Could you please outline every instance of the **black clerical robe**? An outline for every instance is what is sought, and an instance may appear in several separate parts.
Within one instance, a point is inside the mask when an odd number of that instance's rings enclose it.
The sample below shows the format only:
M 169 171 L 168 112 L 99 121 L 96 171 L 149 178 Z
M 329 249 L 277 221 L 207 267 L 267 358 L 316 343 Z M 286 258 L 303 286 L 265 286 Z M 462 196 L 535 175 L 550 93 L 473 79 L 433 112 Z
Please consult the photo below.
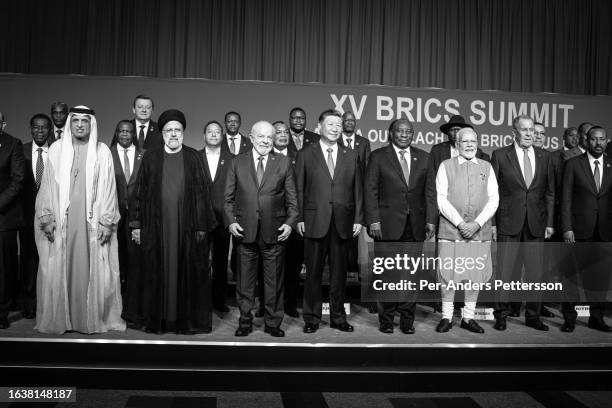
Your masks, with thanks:
M 211 232 L 216 223 L 210 199 L 208 182 L 204 174 L 202 159 L 196 150 L 183 145 L 182 153 L 183 159 L 182 188 L 178 190 L 176 201 L 180 206 L 176 213 L 177 233 L 172 243 L 168 242 L 169 236 L 164 229 L 164 214 L 168 214 L 164 207 L 168 202 L 169 185 L 164 185 L 164 180 L 168 181 L 168 174 L 164 175 L 165 162 L 169 156 L 163 148 L 150 150 L 144 154 L 138 179 L 137 196 L 137 204 L 130 209 L 130 227 L 141 231 L 142 266 L 138 280 L 141 291 L 130 291 L 130 296 L 138 297 L 125 302 L 124 317 L 128 320 L 144 325 L 148 329 L 154 331 L 176 330 L 177 332 L 194 331 L 206 333 L 212 331 L 211 290 L 207 257 L 208 251 L 207 239 L 199 243 L 196 239 L 196 232 Z M 178 245 L 178 255 L 175 259 L 177 266 L 169 265 L 163 254 L 168 254 L 168 246 Z M 176 299 L 175 310 L 171 312 L 174 322 L 168 320 L 168 299 Z M 175 293 L 168 294 L 169 272 L 176 273 L 172 280 Z

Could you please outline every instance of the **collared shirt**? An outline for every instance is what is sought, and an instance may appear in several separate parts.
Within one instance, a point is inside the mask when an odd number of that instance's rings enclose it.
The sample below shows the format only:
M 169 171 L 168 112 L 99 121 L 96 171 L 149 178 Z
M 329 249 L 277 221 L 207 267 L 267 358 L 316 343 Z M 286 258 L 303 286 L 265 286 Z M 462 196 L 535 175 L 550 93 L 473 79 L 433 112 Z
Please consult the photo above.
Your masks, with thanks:
M 136 138 L 137 140 L 141 129 L 141 126 L 144 125 L 144 129 L 143 127 L 142 129 L 144 133 L 144 140 L 146 140 L 147 135 L 150 122 L 150 120 L 144 123 L 140 123 L 136 118 L 135 120 L 135 124 Z
M 205 147 L 206 156 L 209 169 L 212 180 L 214 181 L 218 167 L 219 162 L 220 158 L 220 148 L 214 150 L 209 148 L 210 147 Z
M 253 148 L 252 152 L 253 156 L 254 164 L 256 172 L 259 162 L 259 157 L 263 157 L 263 159 L 262 163 L 264 171 L 265 171 L 269 155 L 262 156 Z
M 290 133 L 293 141 L 295 145 L 298 150 L 304 147 L 304 140 L 305 132 L 303 131 L 299 133 L 296 133 L 291 130 L 290 129 Z
M 599 163 L 598 168 L 599 166 L 599 184 L 601 187 L 602 183 L 603 173 L 604 155 L 603 155 L 598 158 L 593 157 L 590 153 L 587 152 L 587 156 L 589 161 L 589 164 L 591 169 L 591 173 L 594 177 L 595 173 L 595 165 L 594 163 L 596 159 Z
M 410 147 L 406 148 L 407 149 L 401 149 L 396 146 L 393 143 L 392 145 L 396 153 L 396 157 L 401 164 L 401 153 L 399 153 L 403 150 L 406 152 L 404 156 L 407 162 L 409 171 L 411 171 L 411 160 Z
M 62 138 L 64 134 L 63 132 L 63 128 L 59 128 L 54 125 L 53 126 L 53 134 L 54 140 L 58 140 Z M 61 131 L 59 139 L 58 137 L 58 131 Z
M 524 149 L 519 146 L 518 143 L 514 143 L 516 153 L 520 167 L 524 179 L 525 176 L 524 163 Z M 532 177 L 535 177 L 535 155 L 534 150 L 532 145 L 527 150 L 527 152 L 530 162 L 532 170 Z
M 439 167 L 436 179 L 437 201 L 440 213 L 446 218 L 456 227 L 464 221 L 456 208 L 452 205 L 448 199 L 448 180 L 445 167 L 443 164 Z M 487 189 L 488 200 L 481 212 L 474 220 L 482 227 L 487 221 L 493 217 L 497 209 L 499 201 L 498 184 L 494 173 L 491 166 L 489 170 Z M 458 156 L 459 165 L 465 164 L 468 160 L 461 156 Z M 468 161 L 479 165 L 479 160 L 475 157 Z
M 42 153 L 43 165 L 46 167 L 48 155 L 48 151 L 49 147 L 47 143 L 46 143 L 42 146 L 38 146 L 34 141 L 32 144 L 32 168 L 34 176 L 36 176 L 36 166 L 38 159 L 38 147 L 42 148 Z
M 345 146 L 350 147 L 353 149 L 357 148 L 356 147 L 355 144 L 356 138 L 355 134 L 350 135 L 352 136 L 347 136 L 347 135 L 343 133 L 342 135 L 343 141 Z M 351 140 L 351 144 L 349 146 L 349 140 Z
M 130 175 L 134 174 L 133 173 L 135 154 L 135 148 L 134 144 L 132 144 L 126 149 L 123 148 L 120 144 L 116 144 L 116 146 L 118 153 L 119 158 L 121 163 L 122 169 L 125 169 L 124 156 L 124 151 L 127 150 L 128 160 L 129 158 L 130 171 Z
M 325 161 L 327 162 L 328 153 L 327 149 L 332 147 L 332 156 L 334 164 L 334 167 L 337 166 L 338 145 L 335 143 L 331 146 L 326 144 L 321 140 L 320 139 L 319 143 L 322 150 Z
M 577 146 L 578 148 L 581 152 L 581 154 L 582 154 L 586 153 L 586 150 L 580 146 Z
M 280 150 L 275 147 L 274 146 L 273 150 L 275 153 L 285 155 L 283 156 L 287 156 L 288 154 L 288 149 L 286 148 L 282 150 Z
M 242 135 L 238 132 L 235 136 L 231 136 L 228 134 L 226 134 L 226 141 L 229 149 L 230 148 L 231 148 L 231 138 L 234 138 L 235 150 L 235 154 L 237 155 L 240 151 Z M 230 150 L 231 153 L 231 149 Z

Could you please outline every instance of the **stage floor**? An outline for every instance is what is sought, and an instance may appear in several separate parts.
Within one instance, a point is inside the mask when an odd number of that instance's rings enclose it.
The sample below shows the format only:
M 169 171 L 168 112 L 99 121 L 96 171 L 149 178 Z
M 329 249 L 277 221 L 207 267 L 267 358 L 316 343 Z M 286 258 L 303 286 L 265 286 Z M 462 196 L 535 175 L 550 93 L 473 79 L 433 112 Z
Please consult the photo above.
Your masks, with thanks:
M 42 334 L 34 330 L 35 321 L 22 319 L 20 313 L 15 312 L 10 315 L 11 328 L 0 331 L 0 339 L 27 341 L 65 341 L 115 343 L 170 343 L 185 342 L 201 344 L 226 344 L 304 346 L 319 346 L 400 347 L 423 346 L 475 347 L 500 346 L 507 345 L 512 347 L 529 346 L 612 346 L 612 334 L 599 332 L 587 327 L 587 318 L 579 318 L 574 333 L 564 333 L 559 330 L 563 320 L 559 312 L 550 308 L 557 316 L 542 319 L 551 329 L 546 333 L 524 326 L 524 318 L 508 318 L 508 327 L 506 331 L 500 332 L 493 329 L 493 321 L 479 321 L 486 333 L 478 335 L 459 328 L 460 317 L 456 316 L 453 321 L 453 328 L 447 333 L 436 333 L 435 328 L 441 317 L 439 313 L 432 313 L 429 307 L 418 305 L 415 325 L 416 333 L 412 335 L 402 334 L 398 326 L 400 317 L 396 316 L 396 331 L 392 334 L 383 334 L 378 331 L 377 314 L 371 314 L 364 308 L 353 304 L 348 319 L 355 328 L 354 333 L 344 333 L 324 325 L 314 334 L 303 334 L 303 319 L 285 316 L 281 327 L 286 333 L 285 338 L 274 338 L 264 332 L 263 318 L 254 318 L 254 332 L 247 337 L 238 338 L 233 335 L 237 327 L 239 313 L 237 307 L 230 307 L 230 312 L 225 314 L 214 312 L 213 329 L 211 334 L 181 335 L 166 333 L 161 335 L 149 334 L 143 331 L 129 328 L 124 332 L 111 332 L 89 335 L 74 333 L 59 335 Z

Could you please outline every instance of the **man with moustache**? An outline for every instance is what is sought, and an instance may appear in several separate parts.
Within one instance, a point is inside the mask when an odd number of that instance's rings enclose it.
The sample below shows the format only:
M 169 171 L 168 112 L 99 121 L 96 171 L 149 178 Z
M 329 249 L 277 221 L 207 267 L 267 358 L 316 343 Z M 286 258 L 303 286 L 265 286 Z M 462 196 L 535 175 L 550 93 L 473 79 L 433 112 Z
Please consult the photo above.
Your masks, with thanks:
M 0 330 L 9 328 L 8 314 L 16 291 L 15 284 L 17 276 L 17 261 L 18 257 L 17 238 L 17 230 L 23 226 L 23 214 L 22 205 L 19 200 L 26 172 L 22 142 L 3 131 L 6 125 L 5 116 L 0 111 Z
M 37 281 L 37 295 L 36 330 L 45 333 L 63 333 L 69 331 L 77 331 L 83 333 L 97 333 L 112 330 L 125 330 L 125 324 L 121 317 L 122 304 L 120 285 L 116 230 L 120 215 L 117 202 L 115 178 L 111 153 L 106 145 L 98 141 L 97 123 L 94 111 L 85 106 L 77 106 L 70 109 L 63 138 L 50 147 L 39 191 L 36 199 L 35 224 L 35 237 L 40 260 Z
M 217 224 L 215 228 L 211 231 L 209 241 L 212 246 L 212 296 L 213 308 L 220 312 L 230 312 L 226 303 L 227 289 L 227 272 L 230 234 L 224 223 L 224 198 L 226 175 L 233 157 L 229 150 L 220 148 L 224 142 L 222 126 L 217 120 L 207 122 L 204 128 L 204 135 L 205 147 L 201 152 L 204 163 L 204 171 L 210 187 L 210 195 Z
M 54 102 L 51 106 L 51 116 L 53 123 L 53 127 L 52 134 L 50 134 L 49 145 L 61 139 L 67 119 L 68 115 L 68 106 L 66 103 L 57 101 L 59 102 Z
M 230 111 L 225 114 L 224 122 L 225 126 L 225 136 L 226 142 L 222 145 L 224 150 L 226 150 L 233 155 L 236 155 L 244 153 L 252 149 L 252 144 L 250 140 L 239 133 L 241 125 L 241 117 L 238 112 Z
M 577 243 L 574 247 L 574 254 L 586 289 L 592 291 L 607 287 L 609 271 L 602 270 L 596 246 L 586 246 L 584 242 L 612 242 L 612 220 L 610 216 L 612 185 L 612 160 L 604 154 L 608 141 L 605 129 L 594 125 L 587 133 L 587 153 L 568 160 L 565 166 L 561 203 L 563 239 L 569 243 Z M 605 304 L 598 294 L 591 294 L 588 300 L 590 304 L 590 315 L 587 327 L 604 332 L 612 332 L 612 327 L 605 323 L 604 318 Z M 575 299 L 562 303 L 562 311 L 565 321 L 561 328 L 563 332 L 574 332 L 577 314 L 575 310 Z
M 132 121 L 122 120 L 116 124 L 114 138 L 118 143 L 110 148 L 113 161 L 117 193 L 117 198 L 120 215 L 117 231 L 120 274 L 122 295 L 124 296 L 124 304 L 128 300 L 130 293 L 139 288 L 138 282 L 127 283 L 129 273 L 139 266 L 141 256 L 138 246 L 133 242 L 128 222 L 129 207 L 135 205 L 135 192 L 137 185 L 138 173 L 144 152 L 137 150 L 134 144 L 135 134 Z M 138 272 L 134 272 L 133 277 L 138 276 Z M 127 290 L 128 286 L 131 290 Z
M 289 118 L 290 136 L 288 148 L 292 152 L 296 153 L 308 145 L 315 143 L 319 140 L 319 135 L 306 129 L 306 120 L 307 120 L 305 111 L 300 107 L 295 107 L 290 111 Z
M 541 282 L 543 266 L 543 252 L 540 243 L 553 236 L 555 189 L 554 171 L 549 155 L 539 148 L 533 146 L 534 123 L 532 117 L 521 115 L 513 119 L 513 132 L 515 142 L 511 145 L 495 150 L 491 161 L 499 187 L 499 206 L 496 215 L 498 254 L 497 278 L 506 282 L 520 280 L 523 266 L 525 267 L 524 282 Z M 494 328 L 501 331 L 506 330 L 506 318 L 512 312 L 511 303 L 500 292 L 496 301 L 494 314 L 496 321 Z M 540 319 L 540 302 L 531 301 L 526 303 L 525 325 L 546 332 L 549 328 Z M 517 302 L 512 295 L 511 300 Z
M 136 135 L 136 146 L 139 151 L 161 148 L 164 144 L 160 129 L 157 124 L 151 120 L 154 108 L 154 103 L 152 98 L 148 96 L 140 94 L 135 97 L 133 104 L 133 109 L 134 118 L 133 122 Z
M 44 170 L 48 158 L 49 142 L 52 138 L 51 132 L 52 126 L 52 121 L 47 115 L 40 113 L 33 116 L 30 121 L 30 126 L 32 142 L 24 144 L 24 151 L 26 175 L 22 192 L 22 198 L 24 218 L 24 228 L 19 230 L 20 255 L 20 271 L 19 286 L 23 303 L 23 317 L 27 319 L 35 318 L 36 311 L 36 279 L 39 259 L 34 236 L 34 218 L 36 197 L 41 183 Z
M 391 143 L 386 147 L 376 150 L 372 154 L 366 171 L 365 190 L 366 219 L 369 234 L 375 241 L 375 254 L 391 242 L 422 242 L 434 237 L 438 214 L 436 201 L 435 178 L 431 156 L 424 151 L 411 146 L 414 135 L 413 123 L 406 119 L 397 119 L 390 124 L 389 131 Z M 393 320 L 396 310 L 400 315 L 400 329 L 405 334 L 415 333 L 414 325 L 417 291 L 409 291 L 406 299 L 400 302 L 378 302 L 379 330 L 384 333 L 393 333 Z M 408 252 L 416 251 L 410 255 L 420 256 L 422 245 L 406 244 Z
M 478 283 L 485 283 L 489 281 L 492 272 L 491 257 L 492 224 L 491 220 L 497 208 L 499 199 L 497 182 L 491 166 L 487 161 L 476 159 L 478 139 L 474 130 L 470 126 L 459 130 L 456 134 L 456 146 L 459 152 L 459 156 L 444 161 L 438 171 L 436 178 L 437 202 L 440 213 L 440 220 L 438 234 L 438 259 L 484 259 L 482 267 L 448 268 L 441 264 L 438 271 L 438 278 L 441 283 L 442 305 L 442 318 L 436 328 L 436 332 L 448 332 L 452 325 L 453 311 L 454 289 L 448 287 L 448 283 L 466 281 Z M 465 302 L 460 327 L 475 333 L 484 333 L 484 329 L 474 319 L 479 289 L 474 289 L 464 289 Z
M 466 123 L 464 118 L 459 115 L 453 115 L 446 124 L 441 125 L 439 130 L 447 136 L 448 140 L 437 144 L 432 147 L 430 154 L 432 157 L 435 173 L 438 169 L 441 163 L 445 160 L 456 157 L 459 155 L 456 145 L 456 134 L 461 128 L 472 127 L 470 124 Z M 490 157 L 479 148 L 478 148 L 476 156 L 477 159 L 481 159 L 486 161 L 490 161 Z
M 325 259 L 329 256 L 330 290 L 330 327 L 346 332 L 351 332 L 355 329 L 347 322 L 344 304 L 347 264 L 347 249 L 351 239 L 360 233 L 363 222 L 363 192 L 361 163 L 356 152 L 338 145 L 342 129 L 341 115 L 337 110 L 330 109 L 323 112 L 319 118 L 321 137 L 319 141 L 303 148 L 298 155 L 296 164 L 297 184 L 300 214 L 297 230 L 304 238 L 304 250 L 307 274 L 304 289 L 303 317 L 305 322 L 304 333 L 313 333 L 317 331 L 322 317 L 322 296 L 321 283 Z
M 238 156 L 233 160 L 228 171 L 225 189 L 225 223 L 238 243 L 238 274 L 236 296 L 240 311 L 239 326 L 234 335 L 240 337 L 247 336 L 252 330 L 253 317 L 251 311 L 254 306 L 255 288 L 259 258 L 261 257 L 264 283 L 265 311 L 265 332 L 274 337 L 282 337 L 286 334 L 280 327 L 283 316 L 283 279 L 285 248 L 284 243 L 289 237 L 298 215 L 297 199 L 293 169 L 290 160 L 286 157 L 272 153 L 275 129 L 269 122 L 261 121 L 253 125 L 250 136 L 253 147 L 252 151 Z
M 205 176 L 201 154 L 194 149 L 183 144 L 186 121 L 184 114 L 175 108 L 161 113 L 158 121 L 164 140 L 164 148 L 149 150 L 144 154 L 138 179 L 137 196 L 138 204 L 130 208 L 130 225 L 135 242 L 141 246 L 143 262 L 139 279 L 142 286 L 137 299 L 129 304 L 138 306 L 125 311 L 126 318 L 145 327 L 146 332 L 159 334 L 168 331 L 174 331 L 179 334 L 209 333 L 212 329 L 211 290 L 209 277 L 207 233 L 213 230 L 216 223 L 210 199 L 208 182 Z
M 285 314 L 291 317 L 298 318 L 299 314 L 297 310 L 297 304 L 299 284 L 299 275 L 301 271 L 304 258 L 304 249 L 303 238 L 293 229 L 290 235 L 286 242 L 285 257 L 284 284 L 284 306 Z M 295 171 L 296 159 L 297 154 L 288 149 L 290 135 L 288 126 L 282 121 L 273 122 L 275 129 L 275 133 L 273 142 L 274 146 L 274 153 L 286 156 L 291 161 L 292 167 Z

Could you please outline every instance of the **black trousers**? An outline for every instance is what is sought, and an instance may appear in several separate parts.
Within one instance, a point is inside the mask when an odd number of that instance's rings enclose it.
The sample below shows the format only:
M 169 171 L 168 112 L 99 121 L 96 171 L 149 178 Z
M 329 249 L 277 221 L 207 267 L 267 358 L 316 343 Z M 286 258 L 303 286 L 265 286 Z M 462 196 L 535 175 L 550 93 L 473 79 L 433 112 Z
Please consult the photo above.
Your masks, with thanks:
M 212 247 L 212 296 L 213 306 L 216 307 L 221 306 L 226 304 L 227 288 L 227 276 L 228 256 L 230 241 L 230 234 L 228 229 L 222 226 L 217 226 L 210 234 L 210 243 Z
M 19 264 L 19 289 L 23 304 L 23 310 L 36 312 L 36 286 L 37 272 L 39 260 L 37 249 L 34 236 L 34 226 L 21 229 L 19 231 L 20 261 Z
M 377 302 L 379 321 L 380 325 L 393 324 L 394 317 L 396 310 L 400 315 L 400 326 L 408 328 L 413 326 L 413 324 L 415 317 L 416 301 L 418 296 L 418 290 L 410 291 L 410 298 L 408 301 L 398 302 Z M 392 242 L 416 242 L 411 227 L 410 217 L 408 215 L 402 236 L 398 240 Z M 374 245 L 376 254 L 376 247 L 390 241 L 376 241 Z M 417 257 L 421 255 L 421 250 L 418 250 L 416 254 L 413 255 Z
M 8 318 L 8 312 L 15 295 L 17 286 L 18 262 L 17 235 L 17 230 L 0 231 L 0 319 L 4 319 Z
M 521 274 L 524 265 L 525 272 L 523 282 L 541 282 L 544 269 L 544 237 L 535 237 L 530 232 L 526 217 L 521 232 L 516 235 L 504 235 L 498 234 L 497 240 L 498 244 L 496 279 L 500 279 L 505 282 L 516 281 L 521 281 Z M 519 311 L 522 303 L 516 294 L 512 292 L 509 296 L 505 293 L 497 293 L 494 313 L 495 319 L 506 318 L 513 311 Z M 539 320 L 541 309 L 541 302 L 534 300 L 526 302 L 525 321 Z M 530 294 L 531 299 L 537 295 Z
M 267 244 L 263 241 L 259 229 L 255 241 L 251 243 L 239 243 L 237 250 L 237 266 L 236 297 L 240 313 L 239 326 L 244 328 L 251 327 L 253 318 L 251 311 L 254 307 L 256 288 L 258 264 L 260 257 L 262 261 L 265 301 L 265 311 L 264 320 L 266 326 L 278 328 L 281 324 L 284 315 L 283 304 L 283 280 L 285 247 L 283 243 Z
M 322 293 L 321 282 L 326 256 L 328 256 L 330 277 L 330 318 L 333 323 L 338 324 L 346 322 L 346 315 L 344 306 L 347 266 L 347 248 L 352 239 L 342 239 L 339 235 L 335 225 L 335 219 L 332 214 L 329 230 L 323 238 L 316 239 L 310 238 L 304 238 L 304 256 L 306 267 L 306 279 L 304 285 L 303 318 L 306 323 L 319 324 L 322 318 Z
M 295 231 L 292 232 L 286 243 L 285 269 L 284 274 L 284 306 L 285 310 L 293 309 L 297 309 L 297 301 L 299 294 L 299 275 L 301 271 L 304 260 L 304 239 Z

